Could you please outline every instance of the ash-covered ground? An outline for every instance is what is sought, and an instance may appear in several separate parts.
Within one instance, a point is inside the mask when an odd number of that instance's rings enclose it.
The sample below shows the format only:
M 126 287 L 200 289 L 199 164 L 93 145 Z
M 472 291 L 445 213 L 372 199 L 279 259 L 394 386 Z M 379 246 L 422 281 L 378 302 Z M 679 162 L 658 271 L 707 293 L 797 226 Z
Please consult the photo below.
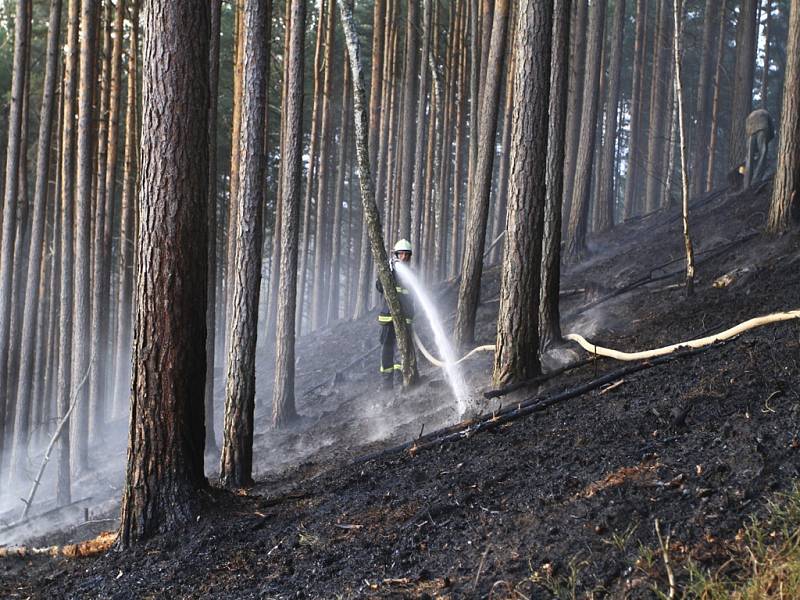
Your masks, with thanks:
M 654 527 L 656 518 L 671 537 L 670 554 L 680 587 L 690 560 L 704 569 L 723 570 L 738 532 L 779 492 L 789 490 L 800 476 L 799 322 L 791 321 L 750 331 L 723 345 L 615 379 L 606 386 L 448 442 L 362 461 L 357 459 L 455 423 L 460 417 L 441 373 L 423 362 L 423 383 L 410 392 L 378 393 L 377 323 L 372 315 L 301 339 L 298 348 L 298 425 L 279 433 L 268 427 L 272 360 L 266 352 L 260 358 L 255 447 L 257 486 L 240 495 L 211 488 L 198 523 L 127 552 L 85 559 L 26 558 L 0 560 L 0 597 L 395 598 L 443 597 L 544 598 L 571 594 L 618 598 L 650 598 L 668 587 Z M 678 209 L 658 213 L 591 238 L 592 256 L 564 271 L 562 311 L 565 332 L 577 331 L 598 344 L 625 350 L 640 350 L 704 336 L 759 315 L 800 308 L 800 237 L 763 235 L 770 188 L 755 197 L 718 194 L 694 204 L 691 225 L 697 259 L 696 295 L 688 299 L 683 290 L 683 243 Z M 618 362 L 601 358 L 536 386 L 486 401 L 480 393 L 490 388 L 491 355 L 483 354 L 466 363 L 476 413 L 499 412 L 533 397 L 549 398 L 621 368 Z M 485 271 L 477 343 L 492 343 L 498 305 L 499 269 Z M 103 527 L 91 523 L 32 541 L 38 545 L 90 537 Z M 550 368 L 586 357 L 575 345 L 550 356 Z M 456 288 L 439 287 L 443 314 L 452 314 Z

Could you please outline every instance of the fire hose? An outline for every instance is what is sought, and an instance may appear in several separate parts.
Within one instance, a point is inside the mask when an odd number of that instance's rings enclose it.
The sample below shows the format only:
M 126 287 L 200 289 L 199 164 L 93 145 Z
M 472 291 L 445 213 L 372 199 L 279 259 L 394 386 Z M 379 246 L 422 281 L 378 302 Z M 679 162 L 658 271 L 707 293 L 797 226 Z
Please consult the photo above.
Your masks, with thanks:
M 796 319 L 800 319 L 800 309 L 776 313 L 750 319 L 716 334 L 692 340 L 677 343 L 654 349 L 636 352 L 625 352 L 595 345 L 576 333 L 567 334 L 564 338 L 575 342 L 588 352 L 597 355 L 624 361 L 634 361 L 652 358 L 669 354 L 679 349 L 688 348 L 698 348 L 722 341 L 730 339 L 748 330 L 774 323 Z M 446 363 L 434 357 L 424 346 L 416 332 L 412 334 L 416 344 L 426 359 L 432 364 L 443 369 Z M 453 364 L 459 364 L 476 353 L 495 350 L 495 344 L 477 346 Z

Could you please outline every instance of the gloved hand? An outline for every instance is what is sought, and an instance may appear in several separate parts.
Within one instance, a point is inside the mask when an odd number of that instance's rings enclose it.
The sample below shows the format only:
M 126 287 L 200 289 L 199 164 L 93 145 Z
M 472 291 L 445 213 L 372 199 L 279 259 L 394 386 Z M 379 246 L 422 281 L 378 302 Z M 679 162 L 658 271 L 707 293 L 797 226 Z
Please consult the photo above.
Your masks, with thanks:
M 389 260 L 389 268 L 390 272 L 394 272 L 395 263 L 397 259 L 393 256 L 391 256 Z

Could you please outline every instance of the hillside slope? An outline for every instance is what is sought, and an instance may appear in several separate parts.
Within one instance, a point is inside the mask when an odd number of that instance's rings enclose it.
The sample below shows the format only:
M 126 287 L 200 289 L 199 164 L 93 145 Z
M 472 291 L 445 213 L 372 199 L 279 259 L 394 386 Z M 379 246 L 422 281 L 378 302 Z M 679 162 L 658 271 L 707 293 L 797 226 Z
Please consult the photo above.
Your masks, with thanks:
M 423 384 L 409 393 L 378 394 L 376 326 L 373 316 L 301 339 L 298 349 L 299 424 L 287 432 L 271 432 L 264 407 L 271 396 L 268 384 L 259 389 L 256 447 L 258 485 L 244 496 L 211 489 L 197 524 L 173 535 L 156 538 L 132 552 L 87 559 L 9 559 L 0 561 L 0 597 L 267 597 L 271 598 L 450 597 L 548 597 L 575 590 L 616 598 L 648 598 L 668 586 L 653 525 L 656 518 L 671 537 L 670 551 L 679 586 L 685 583 L 688 560 L 712 571 L 724 566 L 741 530 L 779 492 L 789 490 L 800 475 L 799 323 L 793 321 L 754 330 L 726 344 L 612 380 L 612 384 L 545 407 L 529 415 L 417 451 L 392 453 L 366 462 L 357 458 L 453 423 L 460 417 L 438 371 L 427 367 Z M 698 261 L 697 295 L 689 299 L 676 284 L 682 280 L 682 240 L 677 212 L 663 211 L 591 239 L 593 256 L 565 271 L 562 287 L 564 332 L 577 331 L 599 344 L 627 350 L 644 349 L 702 336 L 770 312 L 800 308 L 800 240 L 795 234 L 774 238 L 762 234 L 769 189 L 755 197 L 715 194 L 695 203 L 691 225 Z M 547 399 L 621 368 L 614 360 L 598 359 L 546 382 L 487 402 L 476 392 L 474 410 L 487 414 L 537 397 Z M 499 269 L 485 272 L 477 333 L 480 344 L 493 340 Z M 491 356 L 483 355 L 468 362 L 470 384 L 479 392 L 488 388 Z M 570 345 L 551 357 L 552 365 L 583 358 L 583 352 Z M 271 381 L 270 356 L 260 359 L 259 381 Z M 90 526 L 60 534 L 55 541 L 90 535 Z M 443 313 L 452 312 L 453 289 L 442 296 Z M 711 285 L 725 274 L 730 282 L 722 288 Z

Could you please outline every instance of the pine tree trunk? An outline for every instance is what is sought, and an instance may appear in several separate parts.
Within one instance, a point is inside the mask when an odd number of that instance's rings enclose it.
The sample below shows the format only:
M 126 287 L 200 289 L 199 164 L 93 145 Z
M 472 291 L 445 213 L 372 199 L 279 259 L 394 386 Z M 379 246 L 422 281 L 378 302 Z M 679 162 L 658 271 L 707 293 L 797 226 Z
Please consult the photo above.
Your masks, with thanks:
M 767 109 L 769 85 L 768 86 L 771 56 L 770 47 L 771 38 L 770 33 L 770 28 L 772 8 L 772 0 L 766 0 L 764 11 L 765 18 L 764 31 L 764 60 L 762 73 L 761 90 L 761 107 Z
M 131 331 L 133 284 L 133 258 L 136 194 L 138 127 L 136 109 L 137 86 L 136 77 L 131 75 L 137 73 L 139 0 L 131 0 L 131 24 L 128 57 L 128 68 L 125 131 L 125 140 L 121 208 L 119 252 L 119 280 L 117 306 L 117 325 L 115 337 L 115 384 L 114 403 L 115 415 L 120 415 L 127 408 L 131 386 Z
M 615 191 L 614 180 L 616 143 L 618 134 L 617 125 L 620 83 L 622 66 L 622 54 L 625 18 L 625 0 L 615 0 L 615 8 L 613 18 L 613 28 L 611 33 L 608 84 L 608 92 L 606 106 L 605 135 L 601 154 L 600 183 L 600 191 L 596 198 L 599 207 L 597 227 L 597 231 L 605 231 L 614 226 Z
M 461 229 L 460 225 L 463 213 L 462 204 L 466 205 L 464 186 L 465 150 L 467 146 L 464 122 L 467 111 L 468 83 L 470 75 L 467 69 L 468 48 L 467 43 L 467 31 L 469 23 L 466 1 L 462 11 L 462 23 L 459 35 L 461 42 L 458 74 L 458 97 L 456 107 L 456 132 L 454 152 L 453 181 L 453 192 L 450 216 L 450 247 L 448 269 L 448 277 L 452 278 L 456 276 L 460 268 Z
M 663 169 L 665 140 L 668 136 L 667 123 L 667 115 L 671 114 L 672 106 L 667 104 L 668 94 L 670 51 L 672 36 L 669 0 L 659 0 L 658 22 L 654 48 L 654 61 L 653 80 L 651 96 L 646 178 L 645 212 L 650 213 L 659 208 L 663 182 L 661 175 Z
M 25 65 L 27 50 L 29 43 L 27 20 L 29 0 L 17 0 L 14 27 L 15 33 L 10 106 L 8 121 L 8 140 L 7 144 L 2 234 L 0 245 L 0 454 L 5 452 L 7 444 L 5 433 L 7 404 L 11 403 L 8 387 L 7 372 L 7 365 L 9 361 L 9 343 L 11 327 L 11 314 L 13 307 L 13 284 L 12 275 L 14 263 L 14 252 L 17 223 L 16 214 L 18 198 L 18 176 L 20 161 L 20 140 L 23 123 L 23 98 L 27 76 Z
M 238 188 L 235 268 L 232 312 L 229 329 L 223 447 L 220 462 L 220 483 L 227 488 L 242 488 L 252 484 L 252 450 L 255 395 L 255 355 L 257 335 L 257 321 L 261 271 L 263 197 L 262 188 L 265 165 L 263 128 L 265 123 L 266 87 L 265 69 L 269 59 L 267 38 L 265 34 L 269 0 L 245 0 L 241 35 L 245 36 L 242 59 L 243 77 L 242 117 L 239 156 L 242 163 Z
M 37 150 L 36 175 L 33 204 L 34 208 L 32 231 L 28 253 L 29 257 L 20 352 L 20 371 L 16 393 L 17 401 L 11 459 L 10 463 L 12 471 L 18 466 L 18 457 L 14 455 L 19 449 L 26 448 L 31 426 L 32 380 L 36 341 L 37 326 L 48 312 L 40 310 L 40 299 L 39 292 L 45 244 L 45 233 L 53 127 L 56 104 L 61 13 L 61 0 L 51 0 L 48 27 L 45 73 L 44 77 Z
M 412 183 L 415 177 L 414 170 L 416 149 L 420 147 L 414 143 L 414 130 L 419 128 L 419 95 L 417 89 L 418 71 L 424 75 L 427 70 L 425 53 L 418 63 L 419 42 L 417 32 L 419 27 L 418 16 L 418 0 L 407 0 L 407 9 L 405 47 L 405 62 L 402 104 L 403 108 L 401 141 L 402 161 L 400 172 L 400 193 L 398 201 L 399 221 L 399 229 L 394 231 L 398 238 L 408 239 L 412 238 L 411 231 Z M 427 30 L 423 24 L 422 36 L 427 36 Z M 419 89 L 424 91 L 424 85 L 420 85 Z M 422 44 L 428 44 L 427 39 Z
M 800 185 L 800 0 L 792 0 L 789 15 L 789 29 L 786 47 L 787 59 L 783 95 L 783 105 L 779 136 L 778 162 L 767 226 L 767 230 L 772 233 L 782 233 L 790 230 L 793 226 L 792 211 L 797 210 Z
M 286 122 L 285 137 L 282 141 L 281 156 L 283 161 L 282 176 L 282 218 L 279 295 L 277 310 L 277 324 L 275 358 L 275 379 L 273 387 L 273 427 L 281 428 L 297 418 L 294 390 L 295 360 L 295 323 L 297 291 L 298 234 L 302 161 L 302 126 L 304 94 L 303 90 L 304 70 L 305 0 L 291 0 L 291 14 L 289 34 L 289 52 L 284 63 L 284 77 L 287 95 L 286 110 L 283 116 Z
M 97 0 L 82 0 L 81 7 L 80 57 L 79 66 L 78 117 L 75 223 L 76 228 L 74 273 L 75 301 L 73 316 L 73 349 L 72 382 L 79 382 L 90 367 L 90 349 L 87 343 L 91 335 L 91 227 L 92 190 L 93 94 L 94 47 Z M 88 469 L 89 399 L 88 386 L 83 386 L 78 395 L 72 418 L 73 468 L 75 472 L 80 473 Z
M 682 0 L 673 0 L 673 35 L 675 96 L 677 105 L 681 171 L 682 213 L 683 234 L 686 257 L 686 289 L 689 296 L 693 295 L 694 275 L 694 254 L 690 235 L 688 214 L 689 206 L 689 191 L 686 150 L 686 138 L 684 120 L 684 108 L 682 86 L 681 61 L 682 52 L 681 48 L 683 15 Z
M 411 203 L 413 211 L 410 236 L 400 236 L 410 240 L 415 251 L 419 251 L 421 240 L 422 208 L 424 171 L 423 154 L 419 150 L 425 146 L 425 140 L 426 128 L 421 124 L 425 123 L 428 88 L 428 72 L 427 63 L 430 52 L 432 5 L 432 0 L 423 0 L 423 8 L 422 45 L 420 82 L 416 102 L 416 111 L 414 120 L 416 133 L 413 153 L 415 157 L 413 168 L 413 195 Z
M 640 144 L 643 117 L 641 108 L 642 104 L 644 71 L 643 59 L 646 40 L 647 18 L 647 0 L 637 0 L 635 41 L 632 74 L 631 109 L 626 180 L 623 204 L 623 220 L 627 220 L 636 214 L 640 204 L 637 200 L 639 173 L 644 161 L 642 155 Z
M 714 92 L 714 96 L 712 104 L 712 109 L 710 131 L 710 137 L 708 149 L 708 166 L 705 176 L 705 191 L 711 190 L 713 186 L 716 160 L 716 150 L 718 135 L 719 112 L 721 97 L 721 81 L 723 61 L 723 52 L 726 35 L 727 14 L 726 10 L 727 4 L 727 0 L 723 0 L 717 44 L 716 59 L 716 66 L 713 86 Z
M 568 93 L 570 38 L 570 0 L 555 0 L 552 39 L 551 79 L 550 83 L 548 137 L 548 150 L 546 160 L 546 197 L 544 210 L 539 318 L 540 347 L 545 349 L 548 345 L 562 343 L 559 305 L 562 217 L 562 202 L 563 198 L 567 100 Z
M 573 35 L 570 54 L 569 91 L 565 141 L 566 145 L 564 168 L 564 188 L 563 209 L 564 215 L 569 215 L 571 211 L 579 139 L 581 134 L 581 108 L 583 103 L 586 59 L 587 25 L 588 0 L 576 0 L 576 16 L 571 30 Z
M 344 184 L 347 167 L 348 151 L 351 145 L 350 125 L 352 117 L 352 95 L 349 71 L 346 67 L 346 49 L 345 51 L 342 89 L 341 112 L 341 119 L 339 131 L 337 169 L 334 197 L 334 213 L 332 231 L 332 242 L 327 313 L 327 323 L 339 319 L 342 291 L 348 289 L 341 285 L 341 271 L 342 259 L 347 256 L 347 252 L 342 250 L 342 220 L 344 197 Z M 347 236 L 346 240 L 348 244 L 351 237 Z
M 217 301 L 216 292 L 217 276 L 217 137 L 220 45 L 221 0 L 213 0 L 210 4 L 211 30 L 209 52 L 209 83 L 210 97 L 208 121 L 209 151 L 208 191 L 207 210 L 208 237 L 207 281 L 206 342 L 206 361 L 207 369 L 205 391 L 205 453 L 212 453 L 216 451 L 214 401 L 216 329 Z
M 138 266 L 129 451 L 118 542 L 122 548 L 158 532 L 168 531 L 193 521 L 197 506 L 197 490 L 206 486 L 203 463 L 204 433 L 203 396 L 205 382 L 206 234 L 205 207 L 208 196 L 208 67 L 210 22 L 208 2 L 176 0 L 167 4 L 148 0 L 144 3 L 145 40 L 143 52 L 143 109 L 141 151 L 141 217 L 136 245 Z M 167 275 L 176 278 L 175 285 L 164 286 L 163 279 Z
M 475 179 L 470 185 L 469 203 L 465 252 L 458 302 L 455 329 L 455 344 L 462 348 L 474 340 L 475 317 L 478 307 L 491 185 L 500 94 L 506 45 L 509 4 L 506 0 L 499 0 L 495 5 L 489 62 L 481 107 L 481 116 L 479 130 L 478 153 L 474 173 Z
M 311 218 L 317 170 L 317 161 L 320 160 L 319 142 L 321 88 L 323 65 L 322 60 L 323 42 L 325 31 L 325 7 L 333 0 L 320 0 L 317 21 L 317 29 L 313 76 L 313 100 L 311 116 L 311 128 L 309 149 L 308 154 L 309 158 L 304 201 L 301 242 L 302 246 L 299 250 L 299 277 L 297 289 L 296 323 L 298 334 L 302 332 L 303 328 L 304 314 L 303 309 L 305 304 L 307 283 L 310 240 L 312 233 Z M 319 190 L 317 190 L 317 201 L 319 201 Z
M 539 297 L 542 219 L 547 190 L 541 183 L 546 175 L 548 128 L 548 100 L 550 96 L 550 72 L 553 1 L 549 0 L 522 0 L 519 6 L 519 22 L 516 39 L 517 52 L 515 60 L 515 104 L 511 147 L 513 164 L 508 201 L 507 234 L 502 271 L 493 380 L 495 386 L 539 375 Z
M 597 92 L 600 76 L 601 45 L 603 40 L 606 0 L 592 0 L 589 18 L 588 28 L 586 77 L 583 90 L 584 94 L 581 115 L 581 134 L 579 139 L 577 160 L 574 177 L 575 181 L 569 219 L 566 253 L 570 260 L 578 261 L 587 253 L 586 238 L 589 212 L 591 187 L 598 105 L 598 96 Z M 570 178 L 565 166 L 565 182 Z
M 744 163 L 746 150 L 747 140 L 745 129 L 745 121 L 752 109 L 752 95 L 754 80 L 754 69 L 757 46 L 756 42 L 757 30 L 757 0 L 741 0 L 736 33 L 736 59 L 733 76 L 731 108 L 731 122 L 728 158 L 728 168 L 735 168 Z
M 511 137 L 512 116 L 514 104 L 514 73 L 516 53 L 512 47 L 506 70 L 507 74 L 507 80 L 505 92 L 505 109 L 503 113 L 503 128 L 497 186 L 497 190 L 495 196 L 493 226 L 491 237 L 492 242 L 506 230 L 507 199 L 510 173 Z M 502 259 L 504 243 L 497 243 L 489 258 L 489 264 L 496 264 Z
M 323 72 L 320 143 L 316 209 L 316 229 L 314 239 L 314 252 L 313 275 L 311 294 L 310 319 L 311 330 L 315 330 L 324 325 L 326 313 L 322 298 L 326 298 L 324 281 L 330 256 L 327 231 L 330 227 L 329 207 L 330 203 L 330 151 L 332 132 L 331 92 L 333 72 L 334 32 L 334 9 L 333 0 L 329 0 L 324 23 L 324 41 Z
M 705 192 L 705 174 L 707 169 L 710 128 L 710 120 L 712 108 L 712 72 L 717 24 L 721 17 L 719 12 L 720 4 L 719 0 L 706 0 L 704 13 L 703 42 L 698 85 L 696 112 L 696 124 L 694 134 L 693 160 L 691 167 L 691 177 L 690 196 L 697 196 Z
M 60 278 L 59 361 L 57 390 L 58 414 L 61 419 L 68 413 L 72 392 L 72 387 L 73 283 L 74 196 L 75 136 L 75 118 L 78 66 L 79 0 L 70 0 L 68 12 L 67 48 L 65 60 L 63 114 L 63 128 L 61 150 L 61 252 Z M 66 428 L 59 439 L 59 463 L 57 489 L 57 502 L 60 506 L 71 502 L 70 468 L 70 428 Z

